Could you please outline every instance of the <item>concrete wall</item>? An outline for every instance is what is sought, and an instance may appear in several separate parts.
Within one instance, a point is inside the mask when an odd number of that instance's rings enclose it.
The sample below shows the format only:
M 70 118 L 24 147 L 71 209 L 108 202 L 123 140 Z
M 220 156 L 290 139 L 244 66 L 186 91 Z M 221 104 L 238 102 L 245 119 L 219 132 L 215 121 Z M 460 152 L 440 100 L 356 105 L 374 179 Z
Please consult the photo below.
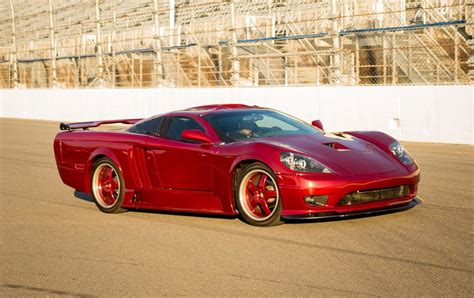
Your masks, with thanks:
M 7 117 L 67 121 L 78 121 L 106 119 L 144 117 L 169 111 L 200 105 L 215 103 L 240 103 L 270 107 L 289 113 L 307 121 L 321 119 L 328 131 L 356 130 L 380 130 L 402 140 L 411 141 L 473 144 L 474 130 L 473 116 L 474 112 L 473 86 L 404 86 L 382 87 L 317 87 L 227 88 L 163 89 L 12 89 L 0 90 L 0 117 Z

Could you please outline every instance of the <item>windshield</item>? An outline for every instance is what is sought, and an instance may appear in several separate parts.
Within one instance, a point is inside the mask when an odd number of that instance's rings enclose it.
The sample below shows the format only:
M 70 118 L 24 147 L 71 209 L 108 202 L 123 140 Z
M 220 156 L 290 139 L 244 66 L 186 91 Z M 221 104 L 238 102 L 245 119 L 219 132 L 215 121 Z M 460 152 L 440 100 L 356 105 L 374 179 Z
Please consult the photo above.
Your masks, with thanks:
M 223 112 L 206 115 L 204 117 L 214 128 L 220 137 L 225 142 L 233 142 L 245 139 L 270 137 L 277 136 L 322 133 L 318 129 L 302 121 L 291 117 L 282 113 L 271 110 L 239 110 L 235 111 Z

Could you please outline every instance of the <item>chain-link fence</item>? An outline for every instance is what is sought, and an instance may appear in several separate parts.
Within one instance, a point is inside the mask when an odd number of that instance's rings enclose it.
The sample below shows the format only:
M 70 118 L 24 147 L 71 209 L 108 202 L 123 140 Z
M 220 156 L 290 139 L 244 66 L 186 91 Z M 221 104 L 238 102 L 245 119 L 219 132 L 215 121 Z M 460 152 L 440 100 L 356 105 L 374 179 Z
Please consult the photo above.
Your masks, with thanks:
M 0 3 L 0 88 L 20 87 L 37 88 L 54 87 L 75 88 L 98 87 L 190 87 L 288 85 L 319 85 L 471 84 L 473 72 L 472 32 L 473 4 L 464 0 L 268 0 L 230 1 L 142 0 L 138 1 L 112 0 L 11 0 Z

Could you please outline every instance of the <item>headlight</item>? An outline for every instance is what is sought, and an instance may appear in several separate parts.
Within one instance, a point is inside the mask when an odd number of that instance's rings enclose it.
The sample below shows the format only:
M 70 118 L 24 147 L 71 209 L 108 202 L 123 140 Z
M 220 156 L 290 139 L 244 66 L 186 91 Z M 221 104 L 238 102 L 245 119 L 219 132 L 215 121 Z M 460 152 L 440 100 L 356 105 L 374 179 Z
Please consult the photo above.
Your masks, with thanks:
M 283 164 L 290 169 L 294 171 L 300 172 L 319 173 L 333 173 L 328 168 L 315 160 L 311 158 L 302 155 L 289 152 L 284 152 L 280 154 L 280 159 Z
M 409 165 L 413 164 L 413 160 L 406 150 L 403 147 L 398 141 L 394 141 L 389 147 L 390 151 L 405 165 Z

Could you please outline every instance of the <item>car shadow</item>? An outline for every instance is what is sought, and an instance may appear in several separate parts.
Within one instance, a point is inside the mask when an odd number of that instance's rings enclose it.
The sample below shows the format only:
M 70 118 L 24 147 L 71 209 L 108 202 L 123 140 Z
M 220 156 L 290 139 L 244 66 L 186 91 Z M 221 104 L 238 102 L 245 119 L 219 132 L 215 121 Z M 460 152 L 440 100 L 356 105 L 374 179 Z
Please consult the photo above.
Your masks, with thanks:
M 322 217 L 318 218 L 294 218 L 290 219 L 282 218 L 282 222 L 286 224 L 303 224 L 307 223 L 330 222 L 353 220 L 365 218 L 376 217 L 388 214 L 393 214 L 406 211 L 422 203 L 421 199 L 415 198 L 412 203 L 403 208 L 395 210 L 379 210 L 375 213 L 367 214 L 349 214 L 342 217 L 330 217 L 326 218 Z M 208 218 L 231 219 L 238 218 L 242 221 L 245 222 L 241 215 L 237 215 L 233 216 L 231 215 L 209 214 L 203 214 L 186 212 L 142 209 L 126 209 L 129 211 L 142 213 L 155 214 L 175 215 L 179 216 L 194 217 Z M 74 193 L 75 197 L 84 201 L 95 203 L 92 195 L 75 190 Z
M 212 214 L 203 214 L 186 212 L 170 211 L 159 210 L 139 209 L 135 209 L 131 208 L 124 211 L 138 212 L 138 213 L 161 214 L 174 215 L 192 217 L 215 218 L 236 218 L 237 216 L 228 215 Z M 74 197 L 78 199 L 92 203 L 95 203 L 92 195 L 82 192 L 75 190 L 74 193 Z
M 422 201 L 417 197 L 408 204 L 406 206 L 402 206 L 398 209 L 376 210 L 372 213 L 368 214 L 346 214 L 340 217 L 330 217 L 326 218 L 322 217 L 318 218 L 302 218 L 282 219 L 282 221 L 286 223 L 299 224 L 309 223 L 316 222 L 332 222 L 354 220 L 366 218 L 371 218 L 391 214 L 401 213 L 405 211 L 409 210 L 422 203 Z
M 85 201 L 94 203 L 94 199 L 93 199 L 92 195 L 75 190 L 74 192 L 74 196 L 77 198 Z

